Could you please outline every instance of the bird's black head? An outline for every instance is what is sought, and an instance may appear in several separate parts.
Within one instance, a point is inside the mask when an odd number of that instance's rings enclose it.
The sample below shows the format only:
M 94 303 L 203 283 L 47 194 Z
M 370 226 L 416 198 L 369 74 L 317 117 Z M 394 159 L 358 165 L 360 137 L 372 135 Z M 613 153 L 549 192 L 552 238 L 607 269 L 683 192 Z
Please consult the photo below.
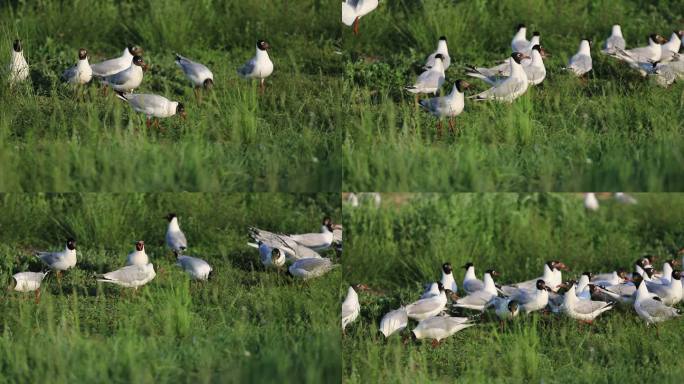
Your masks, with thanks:
M 144 67 L 146 64 L 142 56 L 136 55 L 133 59 L 133 64 L 139 66 Z
M 144 241 L 141 240 L 136 242 L 136 246 L 135 246 L 137 251 L 143 251 L 144 249 Z
M 676 30 L 674 31 L 673 31 L 680 39 L 684 38 L 684 30 Z
M 485 274 L 490 274 L 490 276 L 495 277 L 500 275 L 499 272 L 494 269 L 489 269 L 485 271 Z
M 526 25 L 521 23 L 522 24 L 518 24 L 516 28 L 516 32 L 517 31 L 523 28 L 526 28 Z
M 169 222 L 173 220 L 173 219 L 177 217 L 178 216 L 174 213 L 168 213 L 166 217 L 166 218 Z
M 76 248 L 76 243 L 75 239 L 71 238 L 69 238 L 66 243 L 66 247 L 70 250 L 75 250 Z
M 592 39 L 588 38 L 584 38 L 583 40 L 586 40 L 591 48 L 592 46 L 593 48 L 593 43 Z
M 132 44 L 129 44 L 127 47 L 129 53 L 134 56 L 141 56 L 143 53 L 143 51 L 141 47 L 136 46 Z
M 681 272 L 677 270 L 673 270 L 671 277 L 676 280 L 680 280 L 681 276 Z
M 180 117 L 184 119 L 186 116 L 187 115 L 186 110 L 183 104 L 179 102 L 177 105 L 176 110 L 176 114 L 180 116 Z
M 533 34 L 533 36 L 538 36 L 538 37 L 540 36 L 540 32 L 536 31 L 534 31 Z
M 590 272 L 586 271 L 581 274 L 585 276 L 587 276 L 591 281 L 591 279 L 593 276 L 594 275 Z
M 512 313 L 517 311 L 519 306 L 519 305 L 518 301 L 514 300 L 510 300 L 507 306 L 510 312 Z
M 663 44 L 667 42 L 667 41 L 664 37 L 659 34 L 651 34 L 649 37 L 651 40 L 658 44 Z
M 439 291 L 442 292 L 444 292 L 444 287 L 442 283 L 441 282 L 437 282 Z
M 13 44 L 13 50 L 18 53 L 22 51 L 22 48 L 21 43 L 19 39 L 16 39 Z
M 278 259 L 280 256 L 280 250 L 277 248 L 273 248 L 271 252 L 271 259 L 274 260 Z
M 515 52 L 511 54 L 511 56 L 516 63 L 520 64 L 521 62 L 525 57 L 525 56 L 523 53 L 519 52 Z
M 469 83 L 464 80 L 460 80 L 460 79 L 456 81 L 456 87 L 458 91 L 462 93 L 463 92 L 471 86 L 470 83 Z
M 447 39 L 445 36 L 442 36 L 438 39 L 441 41 L 445 41 L 446 43 Z
M 83 60 L 87 59 L 87 50 L 83 48 L 80 49 L 78 54 L 79 60 Z
M 261 40 L 257 41 L 257 48 L 260 50 L 265 51 L 269 49 L 270 49 L 270 45 L 265 41 L 264 40 Z
M 441 54 L 436 54 L 435 57 L 435 59 L 444 60 L 444 56 Z
M 670 265 L 670 267 L 674 268 L 678 263 L 678 260 L 674 259 L 668 259 L 670 260 L 666 260 L 666 263 Z
M 211 79 L 206 79 L 203 83 L 203 87 L 208 90 L 212 89 L 213 87 L 213 80 Z
M 446 274 L 448 274 L 452 273 L 452 267 L 450 263 L 448 262 L 444 262 L 442 266 L 442 271 Z
M 331 218 L 327 216 L 323 218 L 322 225 L 326 227 L 328 230 L 332 232 L 333 230 L 333 223 Z
M 544 280 L 540 279 L 536 281 L 536 288 L 539 290 L 544 290 L 548 289 Z
M 647 274 L 649 278 L 652 277 L 655 272 L 654 268 L 650 267 L 645 267 L 647 268 L 644 268 L 645 273 Z
M 627 277 L 627 273 L 625 269 L 623 268 L 618 268 L 617 271 L 616 271 L 619 278 L 624 279 Z
M 474 266 L 475 265 L 471 262 L 468 262 L 462 266 L 462 268 L 467 270 L 469 268 Z
M 537 44 L 532 47 L 532 50 L 534 50 L 541 53 L 541 45 Z
M 635 287 L 639 287 L 639 284 L 643 281 L 643 277 L 637 272 L 633 272 L 632 278 L 632 282 L 637 286 Z

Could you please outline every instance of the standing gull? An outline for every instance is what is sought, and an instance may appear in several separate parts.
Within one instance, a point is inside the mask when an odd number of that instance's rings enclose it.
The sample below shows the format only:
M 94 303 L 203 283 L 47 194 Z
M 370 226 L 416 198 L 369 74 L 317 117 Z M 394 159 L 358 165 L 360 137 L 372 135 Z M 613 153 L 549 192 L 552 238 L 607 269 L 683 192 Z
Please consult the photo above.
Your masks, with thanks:
M 626 46 L 625 40 L 622 34 L 621 26 L 616 24 L 612 26 L 612 30 L 611 34 L 605 42 L 601 53 L 608 54 L 615 54 L 619 50 L 624 50 Z
M 11 59 L 9 67 L 9 81 L 11 85 L 21 82 L 27 79 L 29 75 L 29 67 L 24 57 L 21 43 L 18 39 L 13 42 L 13 49 L 11 55 Z
M 359 19 L 377 8 L 378 4 L 378 0 L 345 0 L 342 4 L 342 22 L 348 26 L 353 26 L 353 33 L 358 36 L 359 30 Z
M 60 252 L 39 252 L 37 256 L 52 269 L 57 270 L 57 276 L 59 277 L 61 272 L 74 267 L 77 261 L 76 254 L 76 241 L 71 238 L 67 240 L 65 250 Z
M 92 73 L 96 76 L 103 77 L 110 76 L 122 71 L 130 67 L 132 63 L 134 56 L 140 56 L 143 52 L 141 48 L 130 45 L 126 48 L 124 50 L 121 56 L 116 58 L 110 59 L 99 63 L 91 64 Z
M 136 112 L 146 115 L 146 126 L 149 128 L 152 124 L 152 120 L 154 120 L 154 125 L 159 128 L 159 118 L 165 118 L 177 115 L 185 120 L 187 114 L 183 104 L 179 102 L 169 100 L 163 96 L 151 94 L 135 94 L 131 93 L 127 94 L 122 93 L 118 93 L 117 96 L 128 103 Z
M 177 257 L 181 255 L 187 248 L 187 241 L 185 236 L 179 226 L 177 214 L 173 213 L 169 213 L 166 217 L 169 223 L 167 229 L 165 238 L 166 244 L 174 253 Z
M 344 331 L 347 325 L 354 321 L 358 317 L 360 310 L 360 305 L 356 291 L 350 286 L 348 289 L 347 295 L 342 305 L 342 330 Z
M 575 75 L 579 77 L 583 76 L 587 73 L 593 69 L 591 54 L 591 41 L 592 40 L 588 39 L 581 40 L 578 52 L 570 58 L 567 67 L 563 68 L 563 69 L 571 71 Z
M 199 91 L 201 87 L 209 91 L 213 86 L 213 73 L 204 65 L 184 57 L 176 53 L 175 56 L 176 57 L 175 61 L 176 65 L 180 67 L 193 86 L 196 96 L 199 97 Z
M 213 269 L 205 260 L 199 258 L 188 256 L 178 256 L 176 265 L 183 269 L 192 279 L 206 281 L 209 277 Z
M 449 131 L 454 132 L 454 118 L 462 113 L 464 109 L 464 91 L 470 87 L 470 84 L 462 80 L 457 80 L 452 89 L 451 93 L 445 96 L 436 97 L 427 99 L 420 100 L 420 105 L 434 116 L 438 118 L 437 129 L 439 134 L 441 134 L 441 118 L 448 117 Z
M 89 82 L 92 78 L 92 70 L 88 60 L 87 50 L 82 48 L 83 49 L 79 49 L 78 55 L 79 59 L 78 64 L 74 66 L 69 68 L 63 72 L 62 77 L 66 82 L 74 84 L 85 84 Z
M 447 43 L 447 39 L 445 36 L 441 36 L 438 41 L 438 43 L 436 51 L 429 55 L 426 62 L 424 68 L 431 68 L 435 63 L 435 59 L 438 54 L 441 54 L 443 58 L 442 62 L 445 70 L 449 68 L 450 64 L 450 57 L 448 51 Z
M 266 78 L 272 74 L 274 66 L 268 54 L 267 50 L 270 49 L 270 45 L 264 40 L 258 40 L 256 46 L 256 55 L 237 70 L 238 75 L 244 78 L 251 79 L 260 79 L 260 91 L 263 92 L 265 86 L 264 85 L 265 78 Z
M 144 246 L 144 241 L 141 240 L 136 242 L 135 247 L 135 251 L 131 252 L 127 257 L 127 261 L 126 265 L 146 265 L 149 263 L 149 259 L 145 251 Z
M 102 278 L 97 281 L 116 284 L 125 287 L 134 288 L 136 289 L 152 280 L 156 275 L 153 265 L 151 263 L 146 265 L 132 265 L 104 274 Z
M 530 58 L 519 52 L 514 52 L 509 60 L 510 66 L 510 76 L 498 82 L 491 88 L 486 91 L 470 97 L 479 100 L 491 100 L 507 102 L 511 102 L 526 92 L 528 88 L 529 84 L 526 73 L 520 63 L 523 58 Z

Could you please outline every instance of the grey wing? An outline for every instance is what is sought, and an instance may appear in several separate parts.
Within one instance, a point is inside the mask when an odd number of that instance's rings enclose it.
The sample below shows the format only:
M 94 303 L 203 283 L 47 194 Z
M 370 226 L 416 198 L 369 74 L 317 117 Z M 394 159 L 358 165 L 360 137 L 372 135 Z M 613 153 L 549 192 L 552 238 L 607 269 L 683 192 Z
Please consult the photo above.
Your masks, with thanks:
M 611 36 L 606 42 L 604 46 L 605 50 L 608 51 L 615 51 L 615 49 L 622 49 L 624 50 L 626 45 L 625 42 L 624 38 L 617 36 Z
M 308 258 L 304 259 L 297 260 L 297 268 L 305 270 L 309 272 L 315 271 L 319 269 L 325 268 L 331 265 L 330 260 L 322 258 Z
M 60 253 L 50 252 L 40 252 L 39 254 L 38 252 L 38 257 L 43 260 L 46 264 L 51 265 L 59 261 L 60 259 Z
M 346 0 L 346 4 L 350 6 L 355 8 L 357 7 L 360 0 Z
M 647 299 L 641 303 L 641 308 L 654 317 L 671 317 L 677 315 L 677 310 L 674 308 L 668 306 L 659 301 L 651 299 Z
M 141 268 L 138 266 L 128 266 L 130 267 L 125 267 L 118 270 L 107 273 L 103 275 L 105 279 L 117 281 L 128 282 L 137 281 L 145 279 L 148 275 L 145 269 Z
M 482 291 L 477 291 L 462 298 L 456 301 L 457 304 L 476 305 L 484 305 L 488 303 L 491 299 L 492 295 L 488 292 Z
M 592 68 L 592 60 L 590 56 L 584 55 L 577 55 L 572 58 L 569 67 L 577 70 L 583 72 L 589 72 Z
M 157 95 L 149 94 L 128 94 L 124 95 L 125 99 L 130 103 L 133 108 L 140 112 L 149 113 L 160 108 L 164 107 L 166 105 L 167 99 Z M 185 245 L 186 243 L 184 234 L 180 231 L 180 237 L 182 237 L 182 244 Z
M 440 110 L 441 109 L 440 107 L 444 104 L 443 99 L 442 97 L 434 97 L 436 98 L 432 98 L 420 100 L 420 105 L 426 109 L 427 110 L 432 112 L 436 112 Z
M 76 66 L 74 66 L 72 67 L 67 69 L 63 72 L 62 77 L 63 80 L 68 80 L 76 76 L 78 72 Z
M 249 75 L 253 73 L 256 64 L 256 60 L 257 59 L 253 58 L 245 64 L 238 69 L 238 74 L 244 77 Z
M 423 299 L 425 300 L 420 300 L 406 307 L 407 312 L 412 313 L 422 313 L 429 312 L 435 310 L 436 306 L 437 306 L 436 301 L 428 299 Z
M 434 71 L 426 71 L 419 76 L 417 80 L 415 85 L 419 87 L 430 88 L 439 88 L 439 81 L 441 77 L 441 73 Z
M 516 92 L 521 89 L 525 85 L 516 79 L 508 77 L 509 78 L 490 89 L 490 93 L 493 97 L 502 98 L 510 95 Z
M 356 308 L 354 305 L 342 305 L 342 317 L 346 317 L 351 315 L 355 312 Z
M 582 314 L 590 314 L 611 304 L 600 301 L 582 300 L 576 303 L 574 308 L 575 312 Z
M 480 280 L 471 280 L 467 282 L 467 290 L 468 290 L 472 292 L 478 291 L 484 289 L 484 283 Z
M 107 77 L 105 79 L 108 83 L 116 85 L 122 85 L 126 83 L 128 79 L 128 73 L 127 69 Z

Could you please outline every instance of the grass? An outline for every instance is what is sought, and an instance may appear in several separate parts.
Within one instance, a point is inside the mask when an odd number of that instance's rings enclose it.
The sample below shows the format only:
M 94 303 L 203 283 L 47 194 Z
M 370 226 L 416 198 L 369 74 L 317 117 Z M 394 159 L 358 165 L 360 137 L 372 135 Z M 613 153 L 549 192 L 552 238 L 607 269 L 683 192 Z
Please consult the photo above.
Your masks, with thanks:
M 340 33 L 335 10 L 319 1 L 276 0 L 265 2 L 224 1 L 190 2 L 153 0 L 120 2 L 111 0 L 94 3 L 77 1 L 45 2 L 5 2 L 0 7 L 0 61 L 8 63 L 13 39 L 20 37 L 31 69 L 29 82 L 10 90 L 3 75 L 0 93 L 0 191 L 53 192 L 94 191 L 119 192 L 200 191 L 204 192 L 249 191 L 309 192 L 339 191 L 342 178 L 339 122 L 342 116 L 329 105 L 339 102 L 341 63 L 332 46 Z M 187 122 L 174 117 L 162 121 L 163 131 L 145 128 L 144 119 L 112 94 L 104 98 L 96 84 L 86 87 L 85 100 L 76 99 L 74 90 L 60 82 L 59 75 L 77 61 L 78 48 L 88 48 L 91 63 L 117 56 L 131 42 L 145 49 L 144 58 L 151 66 L 137 92 L 159 94 L 184 103 L 188 112 Z M 270 55 L 276 66 L 264 95 L 259 95 L 257 84 L 238 78 L 236 69 L 254 55 L 256 39 L 266 39 L 271 45 Z M 174 51 L 206 64 L 215 73 L 215 89 L 199 103 L 185 77 L 174 63 Z
M 441 263 L 451 261 L 458 284 L 462 281 L 463 269 L 456 268 L 472 260 L 479 276 L 485 269 L 494 268 L 501 272 L 500 283 L 526 280 L 541 275 L 543 261 L 560 259 L 572 269 L 563 279 L 579 275 L 584 271 L 607 272 L 620 266 L 629 267 L 641 254 L 648 253 L 659 255 L 661 262 L 684 244 L 684 194 L 634 194 L 640 203 L 633 206 L 622 205 L 604 196 L 599 212 L 585 212 L 580 194 L 455 193 L 443 194 L 384 195 L 381 209 L 364 208 L 344 209 L 346 248 L 343 279 L 348 283 L 368 284 L 376 293 L 360 293 L 361 313 L 356 322 L 351 324 L 342 340 L 343 374 L 347 383 L 384 382 L 461 382 L 612 383 L 638 380 L 679 383 L 684 372 L 684 365 L 679 357 L 683 340 L 681 319 L 661 324 L 658 332 L 646 326 L 630 308 L 613 310 L 599 317 L 591 328 L 565 317 L 536 315 L 518 318 L 501 331 L 496 321 L 484 321 L 443 341 L 442 345 L 433 349 L 429 341 L 402 343 L 402 336 L 408 334 L 407 330 L 386 340 L 378 331 L 379 321 L 386 312 L 418 299 L 425 283 L 439 278 Z M 417 323 L 411 321 L 408 328 L 413 329 Z
M 669 37 L 672 30 L 682 28 L 684 5 L 670 2 L 588 0 L 569 2 L 539 0 L 458 2 L 400 0 L 381 3 L 378 9 L 360 20 L 360 36 L 353 36 L 350 27 L 343 30 L 345 113 L 351 117 L 344 126 L 344 190 L 378 190 L 390 192 L 511 191 L 571 191 L 594 190 L 679 191 L 684 187 L 682 176 L 682 134 L 684 130 L 680 112 L 684 104 L 684 89 L 680 83 L 663 89 L 633 73 L 620 63 L 597 53 L 613 24 L 621 24 L 629 47 L 646 45 L 647 34 L 657 32 Z M 534 87 L 511 105 L 505 104 L 466 102 L 465 112 L 456 119 L 457 135 L 436 136 L 436 119 L 416 108 L 412 95 L 402 89 L 414 81 L 427 55 L 435 50 L 438 38 L 443 35 L 448 38 L 451 60 L 443 90 L 449 92 L 455 80 L 466 78 L 463 68 L 466 64 L 490 66 L 510 54 L 510 42 L 516 25 L 522 22 L 528 24 L 528 39 L 534 31 L 540 31 L 542 45 L 554 55 L 546 61 L 547 77 L 542 85 Z M 585 85 L 560 69 L 577 50 L 580 40 L 586 36 L 594 40 L 594 69 Z M 469 94 L 485 89 L 485 84 L 475 79 L 468 79 L 475 86 Z
M 0 382 L 99 382 L 103 380 L 119 383 L 208 382 L 271 382 L 277 378 L 285 382 L 336 382 L 341 378 L 340 335 L 337 297 L 341 276 L 339 268 L 323 277 L 303 283 L 284 274 L 264 270 L 254 249 L 246 247 L 246 228 L 251 225 L 287 232 L 316 231 L 324 214 L 340 218 L 339 194 L 300 195 L 278 194 L 13 194 L 0 196 L 0 281 L 8 285 L 12 273 L 28 270 L 38 271 L 42 266 L 33 255 L 33 250 L 60 249 L 66 235 L 77 238 L 78 265 L 63 276 L 60 284 L 52 273 L 44 281 L 41 302 L 35 305 L 32 294 L 5 291 L 0 297 Z M 146 240 L 146 250 L 158 272 L 156 278 L 134 294 L 116 286 L 96 283 L 94 274 L 122 267 L 136 240 Z M 169 211 L 176 211 L 188 240 L 188 254 L 204 258 L 213 266 L 215 275 L 206 283 L 191 282 L 184 272 L 174 266 L 173 255 L 163 246 L 166 223 L 163 217 Z

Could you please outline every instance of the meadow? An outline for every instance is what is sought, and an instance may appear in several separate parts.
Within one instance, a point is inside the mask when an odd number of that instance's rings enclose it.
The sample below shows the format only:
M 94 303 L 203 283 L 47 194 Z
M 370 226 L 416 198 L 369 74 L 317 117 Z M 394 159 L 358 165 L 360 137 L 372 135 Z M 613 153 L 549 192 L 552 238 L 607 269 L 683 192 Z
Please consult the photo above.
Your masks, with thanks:
M 476 191 L 572 191 L 595 190 L 682 191 L 682 168 L 684 87 L 680 83 L 664 89 L 632 72 L 623 64 L 599 53 L 600 46 L 610 34 L 612 24 L 621 24 L 628 47 L 645 46 L 650 33 L 660 33 L 668 39 L 673 30 L 684 27 L 684 2 L 620 0 L 586 0 L 567 2 L 544 0 L 465 1 L 415 0 L 382 1 L 377 9 L 360 20 L 360 35 L 354 36 L 350 28 L 344 28 L 342 38 L 344 69 L 345 114 L 351 116 L 344 125 L 344 191 L 429 192 Z M 427 55 L 434 51 L 440 36 L 447 36 L 451 62 L 442 91 L 448 93 L 457 79 L 467 79 L 473 86 L 466 96 L 487 89 L 483 82 L 465 76 L 464 65 L 491 66 L 510 56 L 510 42 L 518 23 L 526 23 L 529 39 L 533 31 L 540 31 L 542 46 L 552 54 L 545 62 L 548 77 L 540 86 L 533 87 L 511 105 L 466 100 L 465 110 L 456 120 L 456 133 L 436 134 L 436 119 L 415 106 L 413 95 L 403 90 L 416 79 Z M 593 69 L 585 83 L 561 70 L 586 36 L 593 40 Z
M 77 240 L 78 264 L 58 281 L 52 272 L 43 283 L 41 301 L 35 304 L 33 294 L 3 291 L 0 300 L 0 383 L 27 382 L 72 383 L 77 382 L 150 383 L 271 382 L 276 378 L 283 382 L 303 383 L 340 382 L 341 366 L 338 291 L 342 274 L 339 268 L 320 278 L 303 283 L 282 272 L 264 270 L 254 249 L 247 247 L 247 227 L 252 225 L 290 233 L 318 231 L 323 215 L 340 218 L 339 194 L 302 195 L 278 194 L 109 194 L 94 194 L 3 194 L 0 200 L 0 282 L 8 286 L 13 273 L 27 270 L 38 271 L 44 266 L 32 255 L 35 250 L 62 250 L 65 237 L 72 236 Z M 136 240 L 146 240 L 146 250 L 157 271 L 156 278 L 136 292 L 95 281 L 95 275 L 122 267 Z M 163 244 L 167 223 L 163 216 L 170 211 L 177 213 L 189 246 L 187 254 L 203 258 L 213 266 L 212 276 L 208 282 L 193 282 L 175 263 L 173 255 Z M 325 255 L 337 259 L 332 251 Z
M 344 208 L 346 252 L 344 258 L 343 281 L 347 284 L 366 283 L 373 292 L 360 292 L 361 314 L 347 329 L 342 339 L 343 373 L 346 383 L 388 382 L 399 383 L 432 382 L 502 383 L 506 382 L 585 383 L 646 382 L 680 383 L 684 370 L 681 354 L 684 337 L 681 318 L 661 324 L 657 329 L 646 327 L 631 308 L 618 308 L 602 314 L 591 327 L 565 317 L 539 314 L 518 317 L 501 329 L 497 321 L 487 319 L 446 339 L 434 349 L 429 341 L 402 341 L 408 330 L 386 339 L 378 331 L 378 325 L 384 313 L 419 299 L 425 283 L 439 279 L 441 263 L 448 261 L 454 266 L 454 276 L 460 288 L 464 270 L 458 267 L 472 260 L 479 277 L 485 269 L 493 268 L 500 272 L 499 283 L 522 281 L 542 275 L 542 264 L 548 260 L 562 260 L 572 271 L 562 273 L 565 280 L 579 276 L 583 271 L 608 272 L 620 267 L 629 268 L 638 257 L 645 254 L 656 254 L 658 267 L 684 245 L 684 194 L 633 194 L 639 200 L 637 205 L 621 205 L 610 197 L 602 196 L 599 212 L 585 212 L 580 194 L 457 193 L 453 194 L 384 194 L 382 208 Z M 408 329 L 413 329 L 417 323 L 410 321 Z
M 337 9 L 321 1 L 194 1 L 166 0 L 86 2 L 72 1 L 10 1 L 0 4 L 0 61 L 8 64 L 13 40 L 21 39 L 30 70 L 30 81 L 10 89 L 3 68 L 0 106 L 0 190 L 12 192 L 70 192 L 261 191 L 300 192 L 339 191 L 342 176 L 339 122 L 343 116 L 331 105 L 339 102 L 341 63 L 334 47 L 340 33 Z M 162 121 L 162 129 L 146 128 L 144 118 L 112 94 L 104 97 L 96 80 L 79 92 L 62 83 L 59 75 L 77 62 L 79 48 L 87 48 L 91 63 L 118 56 L 129 43 L 143 47 L 145 61 L 151 66 L 137 92 L 159 94 L 185 104 L 189 119 L 169 118 Z M 239 78 L 235 70 L 253 56 L 257 39 L 265 39 L 271 44 L 270 56 L 276 67 L 262 96 L 256 84 Z M 214 89 L 199 102 L 184 75 L 174 63 L 175 52 L 208 65 L 215 75 Z

